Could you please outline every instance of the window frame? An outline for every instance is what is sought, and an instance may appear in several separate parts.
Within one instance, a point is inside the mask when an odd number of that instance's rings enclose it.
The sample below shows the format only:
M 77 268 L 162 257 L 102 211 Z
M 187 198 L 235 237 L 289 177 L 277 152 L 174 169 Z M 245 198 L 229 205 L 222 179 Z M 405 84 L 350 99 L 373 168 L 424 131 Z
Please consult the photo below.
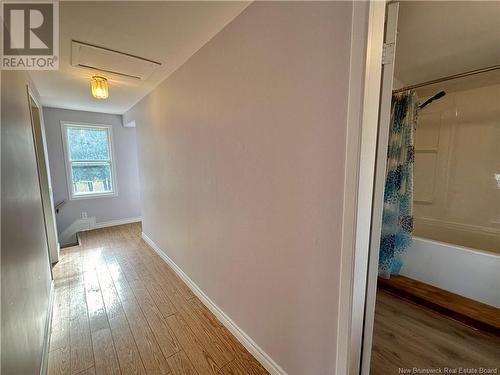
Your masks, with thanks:
M 66 176 L 69 200 L 75 200 L 114 197 L 118 196 L 117 179 L 113 137 L 113 126 L 108 124 L 84 123 L 86 122 L 68 121 L 65 120 L 60 122 L 61 124 L 61 130 L 65 167 Z M 104 129 L 107 131 L 108 137 L 108 143 L 112 183 L 112 191 L 110 192 L 75 194 L 73 190 L 71 162 L 69 156 L 70 155 L 68 145 L 68 128 L 75 128 L 73 127 Z

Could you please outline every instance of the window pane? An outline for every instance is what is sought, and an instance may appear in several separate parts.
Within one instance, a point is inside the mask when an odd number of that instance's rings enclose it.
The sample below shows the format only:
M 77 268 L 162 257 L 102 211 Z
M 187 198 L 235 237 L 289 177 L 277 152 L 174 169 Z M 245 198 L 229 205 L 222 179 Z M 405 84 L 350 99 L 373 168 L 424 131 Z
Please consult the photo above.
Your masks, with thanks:
M 91 164 L 87 163 L 83 164 L 77 163 L 79 164 L 72 164 L 72 179 L 73 191 L 75 195 L 93 194 L 104 193 L 108 193 L 113 191 L 112 180 L 111 167 L 109 163 L 101 164 Z
M 110 160 L 109 156 L 108 133 L 107 129 L 97 128 L 73 127 L 67 127 L 67 134 L 69 154 L 69 158 L 71 161 L 76 160 Z

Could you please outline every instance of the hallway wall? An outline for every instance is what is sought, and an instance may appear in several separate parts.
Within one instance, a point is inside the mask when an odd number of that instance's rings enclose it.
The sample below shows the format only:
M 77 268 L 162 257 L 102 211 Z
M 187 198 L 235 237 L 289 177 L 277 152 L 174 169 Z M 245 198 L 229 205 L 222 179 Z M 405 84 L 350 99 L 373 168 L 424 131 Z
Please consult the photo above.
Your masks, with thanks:
M 47 243 L 31 123 L 26 84 L 32 84 L 27 74 L 21 71 L 1 71 L 1 244 L 1 374 L 36 374 L 40 372 L 48 308 L 51 280 Z
M 144 232 L 241 328 L 279 365 L 290 374 L 330 374 L 334 372 L 341 236 L 351 32 L 351 4 L 347 2 L 262 2 L 252 4 L 163 83 L 124 115 L 125 121 L 136 120 Z
M 66 203 L 56 216 L 58 232 L 62 232 L 76 220 L 81 218 L 82 211 L 87 212 L 87 217 L 96 217 L 97 223 L 130 218 L 136 218 L 141 216 L 140 201 L 140 191 L 137 162 L 136 129 L 123 127 L 121 116 L 109 114 L 44 107 L 43 112 L 46 131 L 48 154 L 55 202 L 66 200 Z M 95 124 L 107 124 L 113 126 L 113 142 L 116 165 L 117 186 L 118 196 L 105 197 L 70 200 L 67 182 L 61 128 L 61 121 L 71 121 Z

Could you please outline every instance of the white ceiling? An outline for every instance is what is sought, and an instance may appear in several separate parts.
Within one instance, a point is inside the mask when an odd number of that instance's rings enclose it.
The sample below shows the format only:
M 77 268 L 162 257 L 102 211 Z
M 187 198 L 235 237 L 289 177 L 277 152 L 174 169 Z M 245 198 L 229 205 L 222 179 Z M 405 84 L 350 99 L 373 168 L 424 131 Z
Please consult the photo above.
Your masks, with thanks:
M 32 78 L 41 96 L 41 104 L 45 106 L 110 113 L 122 114 L 153 89 L 180 66 L 249 5 L 249 2 L 221 2 L 203 1 L 195 2 L 167 1 L 163 2 L 123 1 L 60 1 L 60 65 L 58 71 L 31 71 Z M 71 66 L 71 39 L 154 60 L 163 63 L 145 80 L 141 80 L 106 74 L 109 82 L 109 98 L 105 100 L 93 99 L 90 90 L 90 77 L 97 71 Z
M 406 85 L 418 83 L 450 75 L 493 65 L 500 64 L 500 1 L 489 1 L 485 2 L 473 1 L 401 1 L 400 5 L 396 54 L 395 77 Z

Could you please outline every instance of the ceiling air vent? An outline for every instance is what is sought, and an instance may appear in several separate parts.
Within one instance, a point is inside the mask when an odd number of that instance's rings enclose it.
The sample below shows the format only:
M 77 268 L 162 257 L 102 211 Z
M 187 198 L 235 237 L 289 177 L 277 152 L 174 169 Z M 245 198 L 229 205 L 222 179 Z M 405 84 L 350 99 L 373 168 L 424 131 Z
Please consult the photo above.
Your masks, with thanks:
M 143 80 L 148 78 L 157 67 L 161 66 L 161 63 L 155 61 L 125 53 L 77 41 L 72 40 L 72 52 L 71 65 L 75 66 L 118 75 L 130 78 L 139 79 Z

